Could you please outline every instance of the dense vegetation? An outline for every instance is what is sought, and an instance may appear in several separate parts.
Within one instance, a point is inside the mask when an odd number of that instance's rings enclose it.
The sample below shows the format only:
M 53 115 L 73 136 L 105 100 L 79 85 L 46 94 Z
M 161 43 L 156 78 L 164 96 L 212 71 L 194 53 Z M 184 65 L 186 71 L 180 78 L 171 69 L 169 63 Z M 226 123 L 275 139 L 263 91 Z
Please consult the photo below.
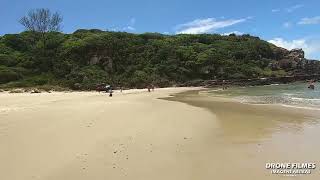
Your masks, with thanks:
M 228 36 L 223 36 L 216 34 L 184 35 L 164 35 L 156 33 L 134 34 L 122 32 L 109 32 L 97 30 L 78 30 L 72 34 L 64 34 L 56 32 L 48 32 L 43 36 L 36 32 L 25 31 L 19 34 L 8 34 L 0 37 L 0 84 L 4 87 L 18 87 L 48 85 L 58 85 L 64 87 L 83 89 L 93 89 L 97 83 L 109 83 L 116 86 L 133 87 L 144 87 L 148 84 L 152 83 L 158 86 L 168 86 L 198 79 L 232 79 L 277 76 L 284 76 L 287 72 L 279 68 L 275 69 L 269 65 L 282 58 L 275 46 L 258 38 L 247 35 L 237 36 L 233 34 Z

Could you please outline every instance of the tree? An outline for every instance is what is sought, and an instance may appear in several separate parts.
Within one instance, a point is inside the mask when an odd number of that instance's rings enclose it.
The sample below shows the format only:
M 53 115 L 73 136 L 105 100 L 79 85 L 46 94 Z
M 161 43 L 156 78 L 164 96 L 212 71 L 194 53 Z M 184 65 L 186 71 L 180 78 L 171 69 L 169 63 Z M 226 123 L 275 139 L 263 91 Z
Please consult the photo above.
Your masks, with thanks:
M 45 72 L 49 71 L 52 66 L 55 56 L 57 48 L 56 41 L 59 41 L 58 36 L 59 38 L 59 33 L 58 33 L 61 29 L 62 16 L 57 12 L 52 13 L 49 9 L 40 8 L 42 9 L 39 9 L 30 10 L 27 15 L 21 18 L 19 22 L 23 25 L 30 34 L 31 46 L 29 52 L 32 52 L 34 60 L 31 61 L 35 62 L 38 66 L 38 71 Z M 21 47 L 21 43 L 18 43 Z
M 57 32 L 61 31 L 61 24 L 63 19 L 61 15 L 57 12 L 56 12 L 52 14 L 49 9 L 42 8 L 40 9 L 30 10 L 27 15 L 21 18 L 19 22 L 29 31 L 38 32 L 44 34 L 42 33 L 51 32 Z

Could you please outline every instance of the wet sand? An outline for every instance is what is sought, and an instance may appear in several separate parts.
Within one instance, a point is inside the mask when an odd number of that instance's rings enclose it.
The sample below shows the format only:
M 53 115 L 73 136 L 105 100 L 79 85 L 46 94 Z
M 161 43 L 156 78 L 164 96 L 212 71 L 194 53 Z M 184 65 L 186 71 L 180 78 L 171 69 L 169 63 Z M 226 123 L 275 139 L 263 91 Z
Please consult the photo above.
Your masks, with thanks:
M 318 112 L 294 111 L 292 109 L 245 105 L 220 99 L 211 99 L 191 92 L 179 94 L 174 97 L 166 98 L 171 94 L 183 92 L 191 88 L 168 88 L 149 93 L 145 91 L 126 91 L 122 93 L 116 92 L 112 98 L 102 93 L 89 92 L 77 93 L 8 94 L 0 93 L 0 179 L 9 180 L 27 180 L 31 179 L 58 180 L 64 179 L 73 180 L 92 179 L 96 180 L 105 179 L 156 180 L 237 179 L 243 180 L 254 179 L 320 179 L 318 167 L 311 175 L 294 177 L 285 177 L 278 175 L 271 175 L 269 170 L 265 169 L 265 162 L 316 162 L 320 167 L 320 144 L 317 140 L 320 134 L 320 128 L 316 116 Z
M 219 147 L 214 144 L 210 156 L 222 163 L 221 172 L 230 171 L 233 175 L 223 175 L 220 177 L 231 179 L 320 179 L 319 169 L 320 163 L 320 141 L 317 140 L 320 135 L 320 129 L 319 120 L 320 111 L 285 107 L 278 105 L 261 105 L 243 104 L 227 98 L 211 97 L 202 94 L 198 91 L 190 91 L 173 95 L 175 96 L 164 99 L 181 102 L 197 107 L 206 109 L 216 116 L 215 122 L 218 126 L 217 130 L 219 133 L 212 137 L 211 142 L 218 141 L 222 143 Z M 270 170 L 266 170 L 264 167 L 267 162 L 282 163 L 288 162 L 292 163 L 297 162 L 301 163 L 308 162 L 312 162 L 318 165 L 316 170 L 313 170 L 311 175 L 303 175 L 292 177 L 271 174 Z M 218 159 L 221 155 L 224 159 Z M 223 166 L 228 164 L 229 168 Z

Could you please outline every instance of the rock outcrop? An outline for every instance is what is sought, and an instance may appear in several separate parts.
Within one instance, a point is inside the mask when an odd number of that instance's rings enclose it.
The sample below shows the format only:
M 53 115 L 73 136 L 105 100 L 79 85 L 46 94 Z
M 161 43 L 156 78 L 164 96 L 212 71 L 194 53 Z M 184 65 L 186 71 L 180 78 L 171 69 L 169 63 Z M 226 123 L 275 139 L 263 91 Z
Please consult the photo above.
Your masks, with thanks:
M 92 65 L 101 64 L 107 72 L 108 71 L 112 71 L 113 66 L 113 62 L 111 58 L 107 56 L 105 56 L 94 54 L 96 55 L 93 55 L 90 59 L 89 64 Z
M 273 70 L 278 70 L 282 69 L 289 73 L 291 75 L 307 75 L 320 74 L 320 61 L 306 59 L 305 56 L 305 52 L 301 49 L 296 49 L 288 50 L 279 47 L 274 49 L 274 53 L 276 57 L 276 61 L 274 61 L 268 66 Z
M 304 58 L 305 54 L 303 50 L 301 49 L 293 49 L 289 51 L 289 53 L 285 56 L 288 58 L 295 60 L 300 60 Z

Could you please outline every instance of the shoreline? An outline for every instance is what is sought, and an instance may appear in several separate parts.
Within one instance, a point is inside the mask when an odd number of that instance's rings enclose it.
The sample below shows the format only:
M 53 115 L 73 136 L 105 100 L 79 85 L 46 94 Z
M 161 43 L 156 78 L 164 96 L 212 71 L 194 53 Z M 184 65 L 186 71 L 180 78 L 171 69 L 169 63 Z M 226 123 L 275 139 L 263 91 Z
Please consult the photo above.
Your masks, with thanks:
M 248 109 L 252 108 L 257 110 L 261 109 L 261 110 L 266 108 L 272 111 L 278 111 L 290 113 L 291 112 L 299 114 L 310 114 L 313 116 L 316 114 L 318 114 L 320 109 L 314 109 L 306 107 L 292 106 L 284 104 L 257 104 L 241 102 L 232 98 L 233 97 L 217 96 L 209 96 L 205 94 L 200 93 L 206 89 L 202 89 L 200 90 L 192 90 L 181 92 L 174 94 L 173 93 L 170 97 L 160 98 L 161 99 L 172 101 L 182 102 L 193 106 L 200 107 L 208 109 L 208 104 L 211 103 L 221 103 L 228 104 L 232 106 L 242 106 L 247 108 Z M 300 112 L 292 111 L 295 109 L 302 109 L 305 111 L 298 111 Z M 201 104 L 200 101 L 204 102 L 206 103 Z
M 219 86 L 214 87 L 216 88 L 210 87 L 197 86 L 193 86 L 191 87 L 174 87 L 156 88 L 156 90 L 154 91 L 179 90 L 176 92 L 171 93 L 173 94 L 168 94 L 169 97 L 161 97 L 158 99 L 170 100 L 171 97 L 174 97 L 186 94 L 191 94 L 195 92 L 199 95 L 203 94 L 202 93 L 202 92 L 207 93 L 207 90 L 211 89 L 215 89 L 220 90 Z M 267 106 L 280 108 L 297 109 L 301 109 L 312 112 L 313 111 L 320 111 L 320 109 L 316 108 L 302 106 L 298 106 L 285 104 L 267 104 L 251 103 L 241 102 L 236 100 L 231 97 L 219 96 L 213 96 L 210 98 L 213 98 L 219 101 L 225 101 L 243 104 L 243 105 L 262 106 Z M 78 91 L 74 90 L 64 91 L 52 91 L 48 92 L 46 91 L 42 91 L 38 93 L 32 93 L 29 88 L 29 91 L 24 91 L 24 89 L 20 88 L 23 92 L 22 91 L 17 93 L 12 93 L 9 91 L 0 91 L 0 96 L 3 95 L 18 95 L 18 94 L 22 95 L 33 94 L 31 95 L 50 94 L 72 93 L 81 94 L 104 94 L 108 95 L 108 93 L 104 92 L 92 91 L 94 90 L 88 91 Z M 120 92 L 120 90 L 114 90 L 113 93 L 115 95 L 125 95 L 129 94 L 148 93 L 146 89 L 127 89 Z M 267 85 L 256 85 L 258 86 L 262 86 L 283 85 L 281 84 L 271 84 Z M 232 85 L 232 87 L 239 87 L 236 85 Z
M 182 97 L 186 95 L 188 96 L 193 95 L 199 96 L 206 97 L 210 96 L 211 99 L 216 101 L 223 102 L 231 102 L 246 105 L 251 106 L 255 106 L 270 107 L 276 109 L 286 109 L 290 110 L 295 109 L 301 109 L 307 111 L 309 112 L 307 113 L 318 113 L 320 110 L 320 108 L 316 108 L 303 106 L 298 106 L 286 104 L 279 104 L 281 103 L 275 104 L 270 104 L 266 103 L 264 104 L 260 103 L 256 103 L 242 102 L 233 98 L 234 97 L 220 96 L 214 96 L 206 95 L 207 91 L 205 91 L 213 88 L 201 88 L 203 89 L 195 90 L 190 90 L 173 94 L 168 98 L 159 98 L 161 99 L 170 100 L 175 99 L 182 96 Z M 221 88 L 217 88 L 217 90 L 221 90 Z M 268 85 L 262 85 L 265 86 L 270 86 Z

